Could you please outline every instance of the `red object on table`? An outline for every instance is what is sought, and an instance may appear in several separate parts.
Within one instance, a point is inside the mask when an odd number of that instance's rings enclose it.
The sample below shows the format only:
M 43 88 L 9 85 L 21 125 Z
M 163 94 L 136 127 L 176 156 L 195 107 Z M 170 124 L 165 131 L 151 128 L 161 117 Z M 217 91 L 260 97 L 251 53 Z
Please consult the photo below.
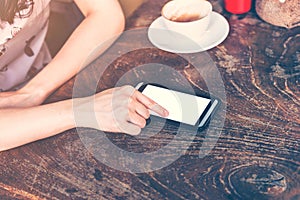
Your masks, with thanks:
M 251 0 L 224 0 L 225 9 L 229 12 L 235 14 L 242 14 L 248 12 L 251 8 Z

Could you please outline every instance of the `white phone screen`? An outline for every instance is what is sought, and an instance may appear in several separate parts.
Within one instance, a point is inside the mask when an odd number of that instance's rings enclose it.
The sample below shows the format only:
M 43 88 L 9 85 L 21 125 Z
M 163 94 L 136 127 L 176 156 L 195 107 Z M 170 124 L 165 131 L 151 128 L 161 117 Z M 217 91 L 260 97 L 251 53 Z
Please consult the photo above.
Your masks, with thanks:
M 203 97 L 196 96 L 180 92 L 171 90 L 165 88 L 159 87 L 152 85 L 147 85 L 142 92 L 142 93 L 156 102 L 165 108 L 169 111 L 169 115 L 167 119 L 185 123 L 191 125 L 195 125 L 202 114 L 211 101 L 211 99 Z M 160 116 L 154 112 L 150 111 L 150 114 L 157 116 Z

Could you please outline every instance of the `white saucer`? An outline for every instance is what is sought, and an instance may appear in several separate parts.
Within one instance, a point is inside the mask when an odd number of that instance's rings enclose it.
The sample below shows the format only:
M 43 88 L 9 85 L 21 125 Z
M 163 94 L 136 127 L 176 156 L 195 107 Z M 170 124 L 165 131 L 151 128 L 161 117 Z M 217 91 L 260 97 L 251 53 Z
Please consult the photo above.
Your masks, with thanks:
M 216 12 L 212 12 L 211 21 L 209 25 L 208 30 L 200 37 L 198 41 L 193 41 L 181 35 L 175 33 L 176 32 L 171 32 L 166 29 L 162 21 L 162 16 L 153 21 L 148 30 L 148 37 L 151 43 L 158 48 L 169 52 L 176 53 L 194 53 L 204 51 L 212 48 L 218 45 L 225 40 L 229 32 L 229 25 L 227 21 L 223 16 Z M 174 34 L 177 36 L 175 38 Z

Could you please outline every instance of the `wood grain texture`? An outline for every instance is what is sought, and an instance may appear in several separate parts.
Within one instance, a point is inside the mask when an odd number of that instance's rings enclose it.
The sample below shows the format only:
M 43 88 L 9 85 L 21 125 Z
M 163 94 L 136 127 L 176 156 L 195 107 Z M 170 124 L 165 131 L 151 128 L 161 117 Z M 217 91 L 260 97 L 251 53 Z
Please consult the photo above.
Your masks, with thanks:
M 183 137 L 177 138 L 178 126 L 157 121 L 152 121 L 150 126 L 144 129 L 140 137 L 133 137 L 121 134 L 105 133 L 106 137 L 114 144 L 120 148 L 130 152 L 152 152 L 173 142 L 167 149 L 171 151 L 176 150 L 185 152 L 180 158 L 164 168 L 149 173 L 133 173 L 123 172 L 107 166 L 102 163 L 92 155 L 93 143 L 88 151 L 75 128 L 59 135 L 23 146 L 19 148 L 0 153 L 0 199 L 173 199 L 284 199 L 293 200 L 300 199 L 300 83 L 300 27 L 288 30 L 270 25 L 260 20 L 253 11 L 243 16 L 231 15 L 222 10 L 222 1 L 212 1 L 215 9 L 226 17 L 230 25 L 230 34 L 222 44 L 208 51 L 208 53 L 215 63 L 222 77 L 226 92 L 226 119 L 223 129 L 212 125 L 212 130 L 221 134 L 216 144 L 212 143 L 212 152 L 203 158 L 199 158 L 202 143 L 206 138 L 207 130 L 202 131 L 191 137 L 191 130 L 182 128 Z M 176 83 L 178 87 L 183 89 L 187 86 L 179 80 L 178 74 L 184 76 L 193 87 L 207 90 L 204 80 L 186 60 L 175 54 L 164 52 L 153 47 L 129 52 L 125 55 L 113 49 L 107 52 L 108 58 L 116 58 L 103 72 L 99 66 L 106 64 L 101 59 L 81 73 L 80 95 L 88 95 L 93 91 L 95 82 L 99 91 L 115 86 L 122 76 L 125 82 L 134 82 L 144 78 L 152 79 L 158 72 L 145 69 L 138 70 L 134 67 L 149 63 L 159 63 L 170 66 L 176 71 L 168 81 Z M 153 0 L 145 2 L 128 20 L 127 30 L 149 26 L 153 20 L 160 15 L 160 9 L 165 1 Z M 72 97 L 74 79 L 63 86 L 46 101 L 51 102 Z M 131 43 L 121 42 L 117 43 L 117 49 L 142 41 L 136 37 Z M 93 129 L 81 129 L 80 132 L 89 135 L 103 134 Z M 202 75 L 213 78 L 212 72 L 205 68 Z M 190 142 L 188 149 L 182 147 L 183 142 Z M 166 153 L 164 159 L 168 160 L 172 155 Z M 100 73 L 102 77 L 98 83 Z M 123 75 L 132 72 L 127 76 Z

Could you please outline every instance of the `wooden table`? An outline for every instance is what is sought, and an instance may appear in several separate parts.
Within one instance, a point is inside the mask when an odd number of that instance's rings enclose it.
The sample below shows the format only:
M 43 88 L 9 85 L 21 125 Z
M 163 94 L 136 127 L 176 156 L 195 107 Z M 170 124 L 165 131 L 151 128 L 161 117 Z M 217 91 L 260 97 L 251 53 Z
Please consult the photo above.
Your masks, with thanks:
M 183 127 L 180 131 L 183 137 L 178 137 L 178 127 L 158 121 L 143 130 L 141 136 L 136 138 L 121 134 L 102 133 L 92 129 L 74 129 L 50 138 L 8 151 L 0 153 L 0 199 L 208 199 L 300 199 L 300 152 L 300 89 L 300 53 L 300 27 L 288 30 L 270 25 L 259 19 L 253 10 L 244 16 L 231 15 L 223 10 L 221 1 L 213 1 L 214 10 L 226 16 L 230 26 L 230 34 L 222 44 L 206 52 L 213 61 L 221 76 L 226 94 L 226 99 L 222 98 L 224 107 L 216 114 L 216 122 L 225 117 L 222 127 L 215 123 L 208 130 L 215 130 L 216 135 L 207 135 L 208 129 L 194 134 L 192 130 Z M 89 95 L 95 87 L 99 91 L 124 83 L 135 82 L 146 77 L 151 78 L 156 72 L 137 71 L 137 66 L 143 66 L 148 63 L 159 63 L 166 65 L 186 78 L 194 88 L 207 89 L 201 77 L 214 78 L 211 69 L 204 67 L 201 73 L 197 72 L 188 61 L 180 55 L 167 52 L 157 49 L 148 42 L 145 29 L 160 15 L 161 6 L 167 1 L 155 0 L 148 0 L 128 19 L 127 30 L 142 30 L 130 40 L 120 41 L 105 54 L 107 58 L 114 60 L 108 65 L 99 58 L 80 75 L 81 79 L 76 90 L 82 95 Z M 168 150 L 162 154 L 161 162 L 171 160 L 169 164 L 160 169 L 141 172 L 117 169 L 113 166 L 108 166 L 95 156 L 101 154 L 101 147 L 89 146 L 89 150 L 81 137 L 85 135 L 93 137 L 99 135 L 104 136 L 113 144 L 127 152 L 133 152 L 137 154 L 150 153 L 166 147 L 171 143 Z M 72 79 L 51 96 L 47 102 L 71 98 L 75 79 Z M 125 160 L 112 152 L 105 152 L 120 165 L 125 162 L 140 165 L 136 160 Z M 207 155 L 200 157 L 204 142 L 209 140 L 212 149 Z M 122 50 L 130 47 L 135 48 L 136 43 L 145 42 L 147 47 L 128 52 Z M 168 81 L 176 81 L 176 87 L 186 87 L 175 75 Z M 180 157 L 172 161 L 172 152 L 180 151 Z M 105 71 L 100 70 L 101 63 L 106 67 Z M 202 55 L 192 54 L 194 58 Z

